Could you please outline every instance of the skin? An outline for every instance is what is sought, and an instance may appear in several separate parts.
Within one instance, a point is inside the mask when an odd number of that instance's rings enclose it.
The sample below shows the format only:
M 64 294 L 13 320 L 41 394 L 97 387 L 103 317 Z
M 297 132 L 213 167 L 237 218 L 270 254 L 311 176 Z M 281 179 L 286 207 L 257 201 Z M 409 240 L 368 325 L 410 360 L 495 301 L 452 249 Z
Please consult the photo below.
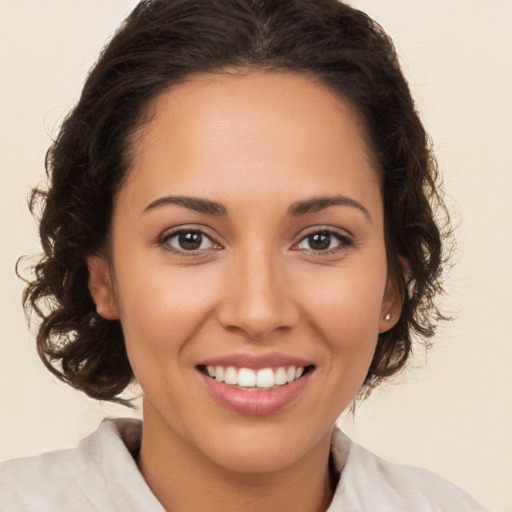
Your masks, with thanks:
M 292 73 L 253 72 L 245 75 L 203 75 L 171 88 L 153 102 L 151 120 L 141 128 L 133 148 L 132 169 L 115 199 L 109 260 L 100 256 L 89 257 L 90 290 L 102 317 L 121 320 L 131 366 L 144 392 L 144 431 L 138 465 L 151 488 L 165 508 L 174 512 L 197 511 L 326 510 L 333 493 L 328 467 L 329 445 L 333 424 L 362 385 L 371 361 L 379 332 L 390 329 L 399 316 L 400 303 L 387 274 L 380 181 L 372 162 L 358 115 L 350 105 L 310 78 Z M 306 386 L 294 401 L 275 413 L 254 417 L 229 410 L 212 398 L 196 365 L 208 358 L 243 352 L 260 355 L 272 352 L 303 358 L 315 364 Z M 222 203 L 224 214 L 202 212 L 161 199 L 171 196 L 190 197 Z M 172 233 L 176 227 L 205 232 L 201 249 L 187 252 Z M 347 204 L 318 205 L 310 211 L 289 213 L 296 203 L 323 197 L 344 197 Z M 309 235 L 327 230 L 335 231 L 325 249 L 312 244 Z

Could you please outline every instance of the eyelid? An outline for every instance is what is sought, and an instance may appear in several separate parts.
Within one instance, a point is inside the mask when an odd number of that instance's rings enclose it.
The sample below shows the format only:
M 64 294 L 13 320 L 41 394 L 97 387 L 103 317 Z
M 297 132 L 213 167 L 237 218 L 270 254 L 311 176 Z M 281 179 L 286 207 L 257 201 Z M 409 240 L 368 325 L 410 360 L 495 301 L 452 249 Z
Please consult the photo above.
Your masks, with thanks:
M 170 252 L 183 256 L 194 256 L 215 250 L 223 249 L 223 246 L 217 241 L 217 237 L 213 236 L 204 226 L 192 225 L 182 225 L 166 229 L 157 237 L 157 244 Z M 191 232 L 196 232 L 210 240 L 214 247 L 210 248 L 186 251 L 172 246 L 168 243 L 169 240 L 183 233 L 188 233 Z
M 330 226 L 312 226 L 301 232 L 297 237 L 297 241 L 292 245 L 291 249 L 294 250 L 308 252 L 319 255 L 327 255 L 342 251 L 355 245 L 354 237 L 345 230 L 344 230 Z M 308 237 L 317 233 L 322 233 L 331 235 L 338 239 L 340 243 L 337 247 L 330 249 L 323 250 L 305 249 L 295 248 Z
M 201 225 L 191 225 L 190 224 L 171 227 L 165 230 L 159 235 L 156 241 L 158 246 L 165 246 L 164 249 L 182 256 L 196 256 L 214 250 L 224 249 L 223 245 L 217 241 L 218 237 L 210 233 L 211 230 Z M 330 226 L 318 225 L 320 226 L 311 226 L 301 231 L 290 249 L 320 255 L 328 255 L 343 251 L 355 245 L 354 237 L 347 230 Z M 173 247 L 167 242 L 172 238 L 182 233 L 188 232 L 196 232 L 210 240 L 214 247 L 188 251 Z M 322 250 L 308 249 L 301 249 L 296 247 L 309 236 L 317 233 L 321 233 L 328 234 L 335 237 L 340 243 L 334 248 Z

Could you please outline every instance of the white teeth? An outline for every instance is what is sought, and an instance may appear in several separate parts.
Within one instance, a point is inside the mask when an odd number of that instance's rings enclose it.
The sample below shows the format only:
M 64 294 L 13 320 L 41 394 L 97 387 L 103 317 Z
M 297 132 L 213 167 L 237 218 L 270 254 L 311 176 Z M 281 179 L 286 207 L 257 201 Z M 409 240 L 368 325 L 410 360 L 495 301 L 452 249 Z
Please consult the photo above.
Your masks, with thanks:
M 220 382 L 224 382 L 224 371 L 223 367 L 219 366 L 216 366 L 215 369 L 215 379 Z
M 274 371 L 270 368 L 265 368 L 258 371 L 256 375 L 256 386 L 262 388 L 272 388 L 275 384 Z
M 224 382 L 229 385 L 255 389 L 259 388 L 264 389 L 272 388 L 290 383 L 300 378 L 304 373 L 305 368 L 292 366 L 288 367 L 278 367 L 277 369 L 267 368 L 256 370 L 244 367 L 237 370 L 235 367 L 231 366 L 226 367 L 209 365 L 205 368 L 209 376 L 219 382 Z
M 287 383 L 286 369 L 283 367 L 281 367 L 276 370 L 275 375 L 275 385 L 282 385 Z
M 233 367 L 228 367 L 226 370 L 224 377 L 224 382 L 227 384 L 233 385 L 237 385 L 238 383 L 238 377 L 236 369 Z
M 296 370 L 295 366 L 292 366 L 287 369 L 287 382 L 289 383 L 294 381 L 295 380 L 295 376 Z
M 246 368 L 241 368 L 238 372 L 238 385 L 244 387 L 256 387 L 256 373 L 254 370 Z

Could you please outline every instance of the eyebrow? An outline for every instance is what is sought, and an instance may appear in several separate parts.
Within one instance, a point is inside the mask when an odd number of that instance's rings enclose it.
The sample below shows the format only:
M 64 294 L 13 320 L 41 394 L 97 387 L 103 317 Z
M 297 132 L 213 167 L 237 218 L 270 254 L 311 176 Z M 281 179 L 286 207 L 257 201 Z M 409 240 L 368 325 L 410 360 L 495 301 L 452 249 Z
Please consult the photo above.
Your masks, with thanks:
M 339 205 L 352 207 L 360 211 L 371 221 L 371 217 L 367 209 L 360 203 L 346 196 L 329 196 L 325 197 L 319 197 L 293 203 L 288 210 L 288 215 L 293 216 L 298 216 L 307 214 L 317 212 L 330 207 Z M 187 196 L 165 196 L 154 201 L 147 206 L 144 210 L 145 212 L 167 205 L 178 205 L 198 212 L 216 216 L 223 216 L 227 215 L 227 208 L 221 203 L 215 201 Z
M 328 196 L 326 197 L 319 197 L 304 201 L 297 202 L 291 205 L 288 212 L 290 216 L 297 216 L 317 212 L 330 207 L 339 205 L 352 207 L 362 212 L 370 222 L 372 221 L 371 217 L 367 209 L 360 203 L 346 196 Z
M 227 215 L 227 209 L 223 204 L 210 200 L 186 196 L 165 196 L 154 201 L 147 206 L 143 211 L 146 212 L 165 205 L 178 205 L 198 212 L 216 216 Z

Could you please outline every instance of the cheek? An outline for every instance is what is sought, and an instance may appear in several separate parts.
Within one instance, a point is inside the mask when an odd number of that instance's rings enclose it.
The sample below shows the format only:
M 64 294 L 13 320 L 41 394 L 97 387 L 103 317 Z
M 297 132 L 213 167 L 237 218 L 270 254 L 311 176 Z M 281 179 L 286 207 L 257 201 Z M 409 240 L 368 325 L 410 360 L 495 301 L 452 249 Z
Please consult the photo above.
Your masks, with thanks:
M 182 272 L 171 272 L 170 267 L 164 272 L 159 271 L 154 273 L 147 271 L 140 274 L 140 278 L 122 282 L 126 285 L 118 293 L 122 297 L 121 308 L 121 318 L 128 358 L 135 376 L 147 399 L 163 407 L 170 407 L 175 418 L 187 417 L 194 408 L 185 397 L 189 396 L 188 381 L 184 372 L 193 368 L 190 364 L 191 356 L 189 340 L 198 332 L 209 317 L 211 309 L 211 289 L 199 288 L 199 283 Z
M 188 340 L 209 317 L 214 306 L 214 292 L 218 285 L 212 277 L 205 279 L 201 272 L 192 272 L 188 269 L 177 270 L 171 267 L 156 267 L 152 270 L 147 268 L 129 280 L 118 276 L 118 282 L 123 283 L 117 294 L 122 326 L 129 355 L 135 360 L 132 366 L 151 365 L 165 354 L 173 354 L 169 364 L 176 363 Z
M 318 375 L 323 381 L 323 392 L 317 396 L 311 410 L 311 414 L 325 415 L 328 410 L 327 421 L 334 421 L 349 404 L 363 384 L 373 357 L 378 337 L 378 327 L 385 284 L 385 270 L 383 279 L 379 265 L 374 271 L 367 268 L 367 272 L 357 272 L 348 267 L 344 269 L 335 269 L 328 278 L 311 280 L 309 284 L 309 294 L 305 295 L 302 302 L 304 318 L 308 325 L 308 330 L 322 356 L 318 360 Z
M 309 287 L 304 283 L 303 290 L 310 290 L 309 294 L 303 293 L 305 305 L 304 310 L 309 312 L 310 319 L 318 329 L 323 331 L 329 339 L 340 340 L 347 344 L 362 342 L 365 337 L 370 336 L 372 340 L 377 337 L 383 297 L 386 283 L 386 277 L 385 268 L 381 270 L 381 264 L 373 268 L 366 267 L 363 272 L 356 272 L 353 268 L 339 269 L 321 279 L 313 279 Z
M 386 282 L 385 260 L 377 262 L 374 266 L 361 265 L 364 271 L 356 271 L 354 266 L 338 269 L 323 280 L 319 279 L 311 282 L 309 287 L 312 291 L 309 295 L 303 309 L 307 313 L 310 326 L 322 341 L 329 356 L 323 362 L 326 370 L 335 383 L 332 389 L 333 395 L 325 398 L 344 404 L 351 399 L 363 383 L 372 360 L 378 338 L 383 296 Z

